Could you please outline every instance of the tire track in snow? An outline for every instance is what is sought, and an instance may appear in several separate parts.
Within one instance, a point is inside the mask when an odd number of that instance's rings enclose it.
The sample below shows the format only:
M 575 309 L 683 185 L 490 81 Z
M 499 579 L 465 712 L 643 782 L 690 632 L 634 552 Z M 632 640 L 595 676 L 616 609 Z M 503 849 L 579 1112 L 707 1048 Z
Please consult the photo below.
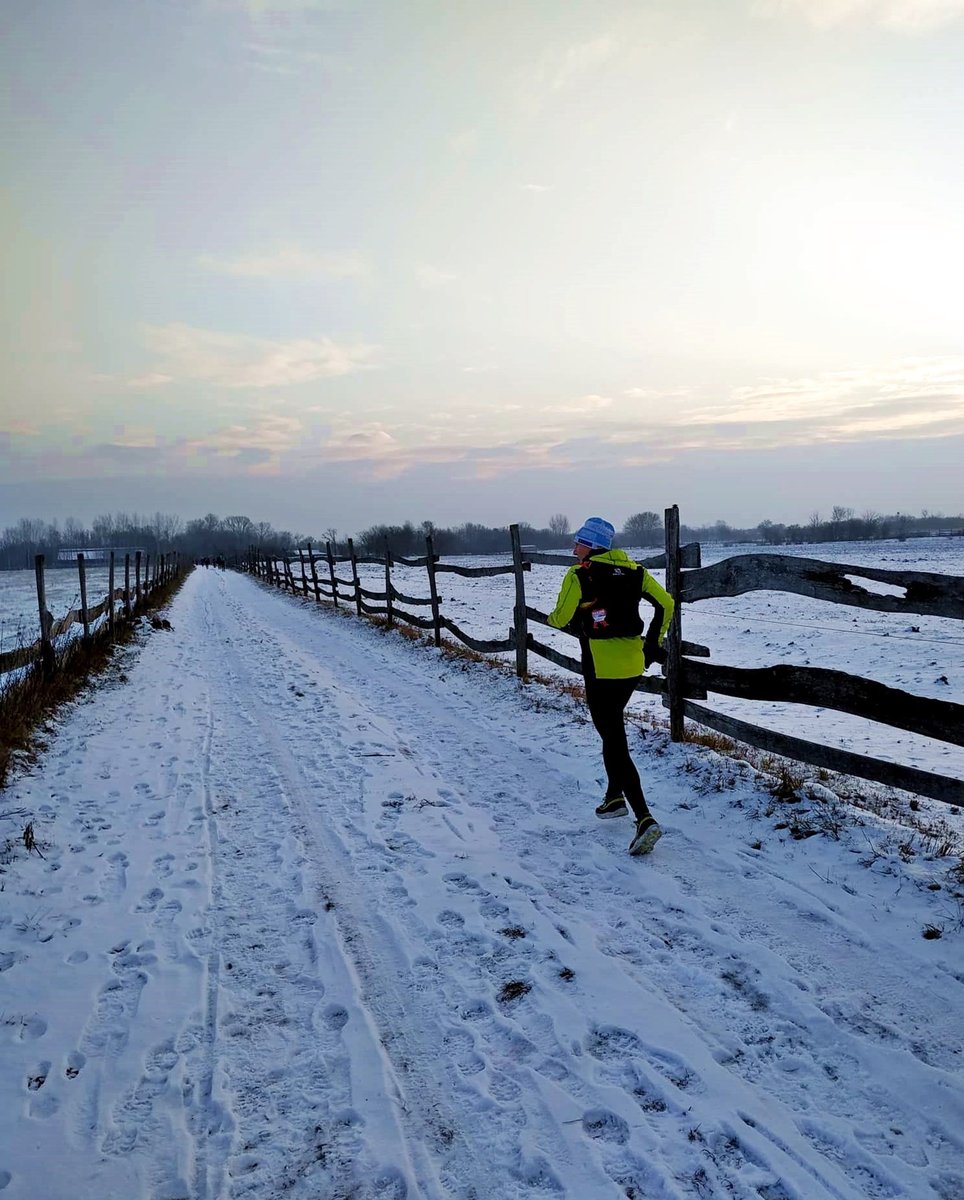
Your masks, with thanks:
M 420 1193 L 428 1196 L 473 1195 L 470 1185 L 455 1182 L 481 1177 L 485 1172 L 470 1143 L 459 1138 L 459 1114 L 450 1111 L 449 1089 L 430 1070 L 418 1075 L 416 1094 L 412 1096 L 414 1080 L 410 1074 L 414 1064 L 434 1061 L 436 1020 L 404 986 L 409 964 L 396 955 L 390 929 L 388 937 L 368 911 L 370 905 L 343 864 L 350 858 L 344 844 L 329 824 L 330 814 L 308 799 L 312 789 L 297 755 L 288 748 L 270 709 L 278 703 L 262 680 L 272 677 L 253 669 L 244 656 L 233 652 L 227 662 L 239 696 L 254 692 L 259 697 L 252 716 L 251 735 L 264 750 L 296 834 L 306 853 L 304 867 L 314 884 L 307 886 L 329 910 L 322 951 L 328 971 L 341 974 L 340 989 L 350 1002 L 363 1001 L 365 1008 L 356 1015 L 353 1054 L 368 1057 L 368 1064 L 349 1063 L 352 1092 L 370 1090 L 366 1077 L 382 1078 L 383 1096 L 354 1096 L 353 1106 L 368 1104 L 380 1125 L 377 1140 L 395 1144 L 402 1168 L 388 1166 L 382 1191 L 387 1195 L 403 1186 L 402 1179 L 417 1180 Z M 357 768 L 326 753 L 325 766 L 339 793 L 354 798 L 358 789 Z M 440 1180 L 434 1156 L 423 1149 L 424 1141 L 441 1143 L 447 1157 L 460 1159 L 449 1183 L 460 1190 L 451 1192 Z M 244 645 L 251 648 L 270 632 L 250 627 L 247 613 L 230 602 L 221 604 L 220 615 L 238 622 L 245 633 Z M 339 1031 L 336 1005 L 321 1020 L 332 1031 Z M 274 649 L 266 655 L 276 673 L 283 661 Z M 310 758 L 311 745 L 302 742 L 299 749 Z M 282 693 L 281 702 L 287 704 L 291 698 Z M 334 959 L 331 950 L 341 947 Z
M 194 1145 L 194 1191 L 196 1200 L 208 1200 L 209 1196 L 220 1197 L 227 1153 L 226 1134 L 231 1125 L 220 1104 L 215 1101 L 215 1069 L 219 1036 L 219 1006 L 221 962 L 220 939 L 215 938 L 207 952 L 202 1031 L 200 1076 L 196 1085 L 189 1122 Z M 220 849 L 217 822 L 211 795 L 211 756 L 214 731 L 214 716 L 211 696 L 208 692 L 205 709 L 205 721 L 199 768 L 210 877 L 210 904 L 212 915 L 222 913 L 224 906 L 220 877 Z

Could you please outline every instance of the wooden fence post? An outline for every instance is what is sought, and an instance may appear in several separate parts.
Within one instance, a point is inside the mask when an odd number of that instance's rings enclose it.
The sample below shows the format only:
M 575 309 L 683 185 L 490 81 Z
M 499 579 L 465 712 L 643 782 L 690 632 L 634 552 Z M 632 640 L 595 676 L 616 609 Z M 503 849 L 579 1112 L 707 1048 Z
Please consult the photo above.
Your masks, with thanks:
M 358 616 L 362 616 L 362 601 L 360 587 L 360 581 L 358 573 L 356 556 L 352 537 L 347 539 L 352 570 L 356 607 Z
M 49 679 L 53 675 L 55 668 L 55 659 L 51 637 L 52 619 L 47 609 L 44 572 L 44 555 L 39 554 L 35 556 L 35 572 L 41 635 L 41 662 L 45 678 Z
M 684 737 L 681 635 L 680 523 L 678 505 L 665 509 L 666 588 L 675 601 L 675 607 L 666 642 L 667 648 L 667 689 L 670 720 L 670 734 L 672 742 L 681 742 Z
M 526 603 L 521 543 L 518 524 L 511 524 L 510 529 L 515 585 L 514 630 L 516 645 L 516 670 L 518 678 L 524 678 L 527 674 L 527 630 Z
M 142 552 L 139 550 L 135 552 L 135 607 L 139 612 L 141 605 L 141 574 Z
M 308 579 L 306 571 L 306 566 L 303 549 L 299 546 L 298 550 L 302 576 L 302 581 L 303 595 L 308 596 Z M 309 556 L 310 554 L 310 543 L 309 545 Z
M 313 589 L 316 602 L 320 602 L 321 597 L 318 577 L 316 567 L 316 559 L 313 553 L 312 544 L 309 540 L 307 545 L 309 561 L 310 563 Z
M 115 552 L 111 549 L 109 557 L 109 567 L 108 590 L 109 594 L 108 613 L 108 633 L 110 641 L 113 642 L 115 633 L 115 612 L 114 608 L 115 574 Z
M 428 534 L 426 540 L 427 569 L 431 601 L 435 646 L 441 647 L 441 634 L 440 609 L 436 578 L 434 545 L 432 535 Z
M 130 582 L 130 555 L 129 552 L 125 554 L 125 573 L 124 596 L 123 600 L 125 612 L 125 617 L 129 622 L 132 612 Z
M 387 621 L 390 627 L 394 623 L 393 612 L 392 586 L 391 571 L 391 554 L 387 537 L 386 536 L 384 553 L 385 559 L 385 581 L 387 616 Z
M 326 541 L 326 555 L 328 563 L 334 605 L 335 609 L 339 607 L 339 599 L 335 572 L 334 557 L 332 546 L 330 541 Z
M 78 553 L 77 558 L 79 582 L 81 601 L 81 611 L 84 643 L 89 643 L 90 637 L 90 629 L 88 612 L 85 558 L 83 553 Z

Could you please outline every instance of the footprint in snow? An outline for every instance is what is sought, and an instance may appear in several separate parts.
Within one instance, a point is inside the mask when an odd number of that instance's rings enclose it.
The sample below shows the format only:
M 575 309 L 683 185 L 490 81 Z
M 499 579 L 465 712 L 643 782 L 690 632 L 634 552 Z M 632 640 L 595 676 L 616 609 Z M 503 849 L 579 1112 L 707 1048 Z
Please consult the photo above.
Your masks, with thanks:
M 39 1091 L 44 1085 L 49 1074 L 51 1064 L 48 1060 L 39 1064 L 27 1078 L 27 1088 L 31 1091 Z
M 601 1026 L 593 1029 L 585 1040 L 585 1047 L 588 1053 L 601 1060 L 609 1060 L 631 1056 L 643 1056 L 645 1052 L 643 1044 L 635 1034 L 628 1030 L 614 1026 Z
M 327 1008 L 323 1015 L 324 1023 L 332 1032 L 340 1032 L 348 1022 L 349 1015 L 346 1009 L 340 1005 L 332 1005 Z
M 595 1140 L 600 1140 L 621 1145 L 626 1143 L 629 1138 L 629 1127 L 627 1122 L 617 1114 L 605 1109 L 591 1109 L 584 1114 L 582 1120 L 582 1129 L 587 1136 Z
M 493 1098 L 502 1102 L 510 1102 L 516 1100 L 521 1094 L 522 1090 L 518 1083 L 509 1076 L 501 1073 L 493 1073 L 490 1078 L 488 1084 L 488 1091 Z
M 454 889 L 463 892 L 482 892 L 483 890 L 478 882 L 462 873 L 453 873 L 443 876 L 443 881 Z
M 134 912 L 155 912 L 158 902 L 164 898 L 164 893 L 162 889 L 155 887 L 148 892 L 134 907 Z

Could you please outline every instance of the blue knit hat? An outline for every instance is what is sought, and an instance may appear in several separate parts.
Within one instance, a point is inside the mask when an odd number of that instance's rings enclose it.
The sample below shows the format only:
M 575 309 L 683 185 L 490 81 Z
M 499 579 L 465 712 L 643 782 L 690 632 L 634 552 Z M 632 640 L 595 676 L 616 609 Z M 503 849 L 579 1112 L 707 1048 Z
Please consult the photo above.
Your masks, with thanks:
M 611 549 L 615 531 L 612 524 L 600 517 L 589 517 L 574 535 L 574 541 L 591 548 Z

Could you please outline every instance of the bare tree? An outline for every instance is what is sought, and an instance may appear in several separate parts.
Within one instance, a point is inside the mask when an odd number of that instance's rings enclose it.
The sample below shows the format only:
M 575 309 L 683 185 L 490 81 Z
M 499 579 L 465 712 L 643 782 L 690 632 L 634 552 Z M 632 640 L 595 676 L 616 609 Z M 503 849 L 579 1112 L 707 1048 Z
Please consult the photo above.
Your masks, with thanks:
M 570 531 L 570 523 L 567 515 L 560 513 L 556 513 L 549 517 L 548 528 L 553 535 L 557 536 L 561 539 L 567 538 Z
M 663 532 L 663 522 L 655 512 L 648 511 L 631 515 L 626 521 L 622 533 L 623 540 L 627 545 L 638 546 L 655 545 L 661 540 Z
M 170 546 L 176 537 L 183 531 L 183 520 L 177 515 L 155 512 L 150 522 L 149 527 L 159 551 L 162 546 Z

